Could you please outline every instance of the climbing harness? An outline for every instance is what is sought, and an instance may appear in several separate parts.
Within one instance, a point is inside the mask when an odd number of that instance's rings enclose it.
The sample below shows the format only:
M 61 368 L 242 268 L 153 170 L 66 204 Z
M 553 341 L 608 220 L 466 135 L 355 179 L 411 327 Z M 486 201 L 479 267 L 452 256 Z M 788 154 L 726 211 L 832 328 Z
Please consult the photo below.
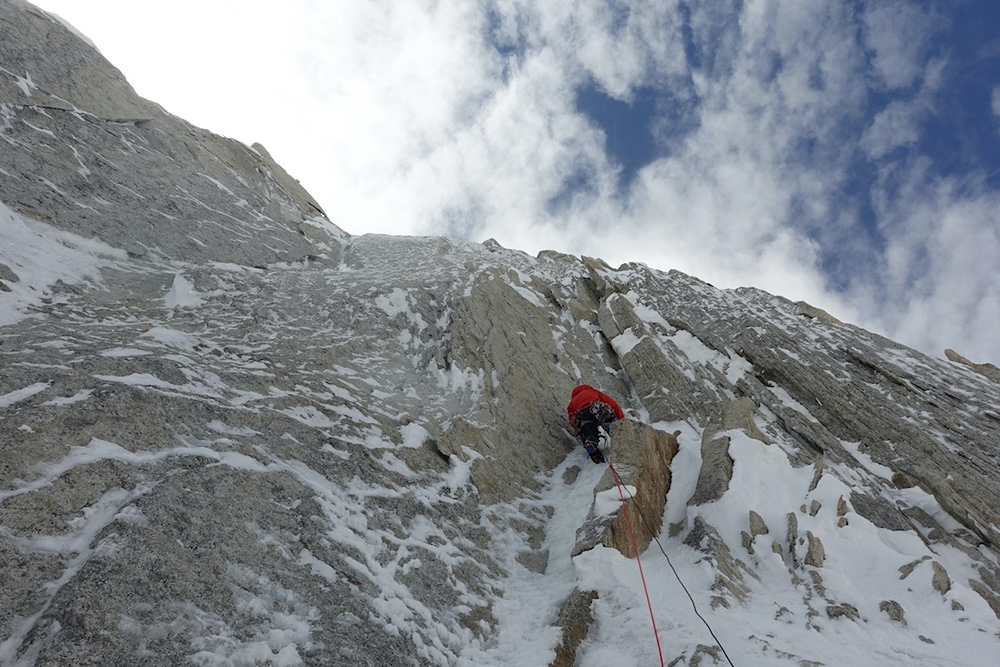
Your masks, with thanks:
M 698 610 L 693 597 L 684 583 L 649 523 L 644 516 L 640 507 L 626 487 L 625 491 L 633 501 L 645 526 L 665 557 L 678 582 L 686 594 L 696 615 L 706 627 L 731 667 L 735 667 L 726 650 L 707 621 Z M 634 551 L 649 609 L 660 658 L 661 667 L 664 664 L 660 642 L 657 632 L 649 595 L 639 558 L 638 548 L 623 491 L 623 487 L 613 462 L 609 445 L 608 456 L 608 464 L 617 485 L 631 538 Z

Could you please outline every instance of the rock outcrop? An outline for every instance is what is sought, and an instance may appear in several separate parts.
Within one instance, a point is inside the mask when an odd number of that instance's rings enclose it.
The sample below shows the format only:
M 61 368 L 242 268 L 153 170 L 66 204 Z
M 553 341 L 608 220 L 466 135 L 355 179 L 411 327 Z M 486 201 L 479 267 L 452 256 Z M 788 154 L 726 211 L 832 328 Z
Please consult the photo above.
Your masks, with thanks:
M 576 662 L 578 649 L 586 637 L 589 627 L 593 623 L 592 604 L 597 597 L 594 591 L 584 592 L 575 588 L 560 611 L 556 625 L 562 629 L 561 641 L 556 648 L 556 658 L 550 663 L 550 667 L 572 667 Z
M 279 261 L 301 261 L 317 250 L 304 234 L 315 225 L 328 225 L 317 202 L 258 145 L 253 148 L 194 127 L 138 96 L 119 71 L 93 48 L 86 48 L 61 22 L 25 2 L 0 2 L 0 28 L 5 37 L 0 46 L 0 164 L 4 164 L 3 201 L 14 210 L 85 238 L 98 237 L 135 257 L 187 262 L 230 262 L 247 266 L 262 266 Z M 326 235 L 322 243 L 336 243 L 336 235 Z
M 995 364 L 987 363 L 981 364 L 973 362 L 951 349 L 945 349 L 945 355 L 949 360 L 966 366 L 979 373 L 996 381 L 1000 381 L 1000 369 Z
M 630 559 L 645 550 L 656 535 L 662 521 L 665 501 L 671 482 L 670 464 L 678 449 L 676 437 L 630 420 L 614 422 L 611 431 L 612 446 L 608 453 L 612 462 L 594 489 L 594 499 L 588 519 L 578 532 L 574 555 L 592 548 L 598 544 L 615 549 Z M 616 508 L 612 511 L 606 510 L 609 505 Z

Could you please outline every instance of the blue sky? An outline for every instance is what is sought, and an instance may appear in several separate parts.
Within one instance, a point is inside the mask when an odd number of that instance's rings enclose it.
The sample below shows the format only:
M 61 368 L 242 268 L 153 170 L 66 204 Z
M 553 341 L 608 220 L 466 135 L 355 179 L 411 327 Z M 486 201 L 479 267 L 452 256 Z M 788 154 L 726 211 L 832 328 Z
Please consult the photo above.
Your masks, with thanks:
M 497 0 L 297 0 L 241 3 L 240 13 L 227 12 L 226 3 L 187 0 L 138 6 L 122 0 L 44 0 L 39 4 L 65 18 L 90 37 L 141 93 L 194 123 L 249 143 L 259 141 L 318 198 L 333 221 L 352 233 L 445 234 L 537 252 L 546 248 L 685 271 L 723 288 L 750 285 L 825 308 L 834 314 L 939 357 L 947 346 L 977 361 L 1000 363 L 1000 111 L 1000 4 L 984 2 L 788 0 L 614 2 Z
M 856 47 L 861 60 L 852 67 L 865 86 L 864 96 L 854 108 L 846 109 L 827 132 L 807 132 L 787 150 L 787 163 L 815 170 L 834 168 L 838 158 L 848 160 L 846 178 L 830 194 L 839 212 L 848 211 L 849 216 L 809 216 L 805 201 L 796 206 L 789 221 L 819 246 L 819 265 L 831 289 L 846 293 L 860 281 L 877 283 L 876 269 L 887 245 L 873 199 L 901 197 L 901 172 L 920 157 L 927 160 L 924 180 L 960 179 L 966 189 L 996 190 L 1000 183 L 1000 136 L 992 98 L 1000 73 L 1000 4 L 977 2 L 872 5 L 883 15 L 865 20 L 867 6 L 861 2 L 844 6 L 859 13 L 849 25 L 857 30 Z M 617 99 L 591 79 L 576 88 L 576 108 L 605 134 L 604 152 L 619 169 L 619 186 L 625 193 L 643 167 L 671 154 L 698 127 L 701 105 L 691 80 L 696 76 L 721 79 L 731 75 L 734 56 L 728 51 L 742 36 L 737 2 L 718 20 L 698 25 L 692 19 L 694 3 L 680 3 L 676 9 L 689 71 L 681 79 L 659 81 L 655 71 Z M 875 150 L 865 150 L 866 135 L 880 115 L 910 105 L 889 124 L 907 136 Z M 789 59 L 776 50 L 758 57 L 763 82 L 775 82 Z M 819 91 L 825 90 L 824 72 L 813 63 L 808 86 Z M 627 25 L 629 10 L 621 3 L 615 23 L 618 30 Z M 876 39 L 864 33 L 890 29 L 881 51 Z M 936 65 L 939 69 L 929 91 L 923 70 Z M 590 185 L 579 178 L 571 183 L 583 191 Z

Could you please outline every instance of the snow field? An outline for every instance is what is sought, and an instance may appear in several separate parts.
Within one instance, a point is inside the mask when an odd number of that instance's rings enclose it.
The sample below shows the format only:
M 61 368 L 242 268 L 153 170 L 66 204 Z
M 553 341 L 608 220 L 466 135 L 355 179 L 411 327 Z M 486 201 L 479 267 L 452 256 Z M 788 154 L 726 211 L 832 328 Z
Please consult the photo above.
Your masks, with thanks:
M 690 584 L 702 611 L 738 665 L 764 665 L 804 659 L 827 664 L 888 665 L 964 665 L 981 664 L 998 650 L 995 618 L 983 599 L 971 600 L 968 588 L 958 584 L 945 597 L 932 588 L 929 560 L 902 581 L 899 567 L 924 557 L 939 558 L 914 533 L 883 530 L 850 510 L 846 515 L 848 526 L 838 527 L 836 509 L 840 498 L 850 499 L 851 488 L 827 472 L 813 491 L 808 490 L 813 474 L 813 467 L 793 468 L 782 450 L 747 437 L 742 431 L 730 431 L 730 453 L 734 460 L 734 475 L 729 489 L 719 501 L 698 508 L 697 512 L 719 530 L 734 556 L 749 564 L 758 578 L 743 577 L 752 592 L 744 602 L 731 601 L 732 610 L 712 610 L 707 597 L 712 581 L 699 581 L 696 563 L 681 557 L 674 561 L 683 579 Z M 808 532 L 821 540 L 827 556 L 823 568 L 803 565 L 808 542 L 797 541 L 793 560 L 786 540 L 788 511 L 796 515 L 800 539 Z M 770 533 L 755 537 L 752 556 L 741 547 L 741 531 L 749 531 L 747 512 L 752 509 L 761 514 Z M 826 618 L 827 599 L 855 606 L 861 615 L 857 622 Z M 648 580 L 659 581 L 668 576 L 651 548 L 644 559 Z M 899 602 L 905 611 L 906 627 L 892 620 L 878 606 L 887 599 Z M 955 597 L 969 603 L 965 613 L 954 613 L 949 605 Z M 672 557 L 688 548 L 668 539 L 664 545 Z M 798 508 L 803 505 L 811 507 L 813 500 L 821 504 L 815 516 Z M 772 540 L 782 545 L 782 555 L 771 551 Z M 685 473 L 679 466 L 675 468 L 675 479 Z M 811 576 L 820 576 L 822 589 Z
M 377 255 L 374 240 L 359 245 L 341 268 L 310 285 L 288 267 L 268 271 L 274 290 L 258 304 L 255 291 L 267 285 L 257 273 L 217 265 L 213 274 L 173 266 L 166 276 L 156 322 L 113 321 L 114 327 L 136 326 L 134 338 L 101 345 L 100 358 L 138 363 L 153 356 L 175 374 L 148 371 L 93 374 L 94 384 L 113 383 L 158 396 L 184 397 L 222 408 L 290 418 L 327 438 L 317 453 L 345 468 L 370 460 L 385 479 L 328 475 L 265 441 L 263 431 L 214 419 L 204 424 L 209 436 L 179 435 L 177 447 L 137 453 L 98 438 L 39 468 L 31 482 L 13 480 L 0 500 L 42 489 L 70 469 L 110 459 L 141 467 L 176 457 L 200 457 L 210 465 L 271 475 L 290 474 L 313 494 L 325 540 L 345 552 L 346 569 L 322 560 L 320 547 L 301 547 L 297 536 L 251 529 L 278 564 L 287 561 L 326 583 L 346 586 L 371 606 L 365 618 L 344 611 L 335 618 L 338 625 L 372 624 L 413 644 L 415 655 L 433 665 L 549 665 L 561 635 L 554 624 L 561 605 L 575 587 L 595 590 L 594 625 L 580 652 L 580 666 L 659 664 L 637 563 L 601 546 L 571 559 L 577 528 L 584 522 L 604 467 L 593 465 L 578 447 L 544 479 L 542 493 L 484 509 L 480 524 L 441 510 L 475 503 L 472 467 L 480 455 L 467 447 L 433 472 L 412 469 L 407 462 L 452 415 L 468 415 L 500 381 L 497 374 L 438 361 L 435 336 L 446 337 L 448 304 L 431 283 L 413 288 L 414 269 L 390 254 Z M 946 545 L 927 546 L 916 533 L 897 533 L 876 527 L 848 507 L 847 526 L 838 527 L 837 503 L 874 478 L 891 474 L 849 443 L 843 445 L 863 467 L 830 466 L 812 492 L 813 467 L 793 467 L 786 453 L 798 445 L 783 440 L 769 446 L 728 430 L 735 473 L 727 493 L 711 505 L 688 507 L 701 465 L 701 424 L 679 422 L 654 425 L 665 432 L 682 431 L 659 540 L 738 667 L 761 665 L 955 665 L 985 664 L 998 653 L 996 619 L 983 599 L 965 584 L 976 572 L 967 554 Z M 164 633 L 188 629 L 193 664 L 302 665 L 315 640 L 315 628 L 326 613 L 265 574 L 234 563 L 226 573 L 238 614 L 232 621 L 191 605 L 176 607 L 173 624 L 151 626 L 137 616 L 123 616 L 119 628 L 134 637 L 139 658 Z M 64 535 L 31 537 L 17 543 L 24 550 L 65 555 L 67 568 L 45 588 L 53 594 L 91 558 L 115 551 L 115 540 L 93 540 L 115 522 L 137 526 L 147 520 L 133 501 L 149 489 L 111 490 L 83 511 Z M 666 661 L 713 643 L 655 542 L 641 557 Z M 734 384 L 754 369 L 733 350 L 715 351 L 635 298 L 634 311 L 650 330 L 650 338 L 695 381 L 707 368 Z M 751 592 L 741 601 L 715 588 L 718 571 L 702 551 L 682 542 L 699 515 L 718 530 L 734 558 L 746 564 L 742 582 Z M 549 555 L 544 575 L 532 572 L 516 561 L 528 546 L 512 522 L 551 510 L 542 547 Z M 420 239 L 419 251 L 398 241 L 399 250 L 450 282 L 448 256 L 459 243 Z M 801 539 L 809 533 L 823 542 L 827 560 L 821 568 L 803 565 L 809 542 L 787 543 L 787 514 L 795 514 Z M 299 303 L 280 303 L 276 294 L 296 302 L 318 284 L 324 297 L 304 306 L 330 320 L 317 330 L 297 326 Z M 18 408 L 53 387 L 47 369 L 40 380 L 0 396 L 0 408 Z M 893 495 L 955 527 L 933 497 L 914 488 Z M 80 262 L 76 276 L 90 277 L 88 262 L 110 261 L 99 247 L 58 243 Z M 558 351 L 565 354 L 574 325 L 600 338 L 597 328 L 564 315 L 552 336 Z M 514 270 L 515 292 L 537 308 L 550 308 L 524 271 Z M 92 400 L 93 388 L 62 392 L 42 404 L 61 409 Z M 753 539 L 751 555 L 741 543 L 751 509 L 761 514 L 770 531 Z M 943 596 L 932 588 L 933 560 L 942 562 L 953 576 L 952 588 Z M 0 649 L 0 663 L 18 647 L 39 617 L 33 616 Z M 471 629 L 458 619 L 490 603 L 493 618 Z M 456 571 L 464 566 L 484 572 L 485 588 L 473 589 Z M 854 605 L 860 619 L 827 618 L 830 603 Z M 893 599 L 905 610 L 907 625 L 891 621 L 879 605 Z M 69 357 L 80 347 L 68 335 L 43 344 Z M 462 533 L 478 528 L 490 534 L 488 557 Z M 424 578 L 455 594 L 443 602 L 420 592 Z M 814 420 L 806 408 L 775 386 L 777 402 Z M 601 493 L 598 511 L 613 512 L 620 503 L 616 491 Z M 631 330 L 614 341 L 620 355 L 640 341 Z M 271 352 L 288 341 L 306 352 L 283 358 Z M 365 283 L 355 266 L 383 274 L 378 284 Z M 206 330 L 195 317 L 220 321 L 220 330 Z M 580 378 L 580 369 L 572 359 L 560 370 Z M 573 465 L 581 469 L 573 485 L 562 480 Z M 730 608 L 711 608 L 715 596 L 727 597 Z M 707 298 L 737 300 L 700 286 Z M 420 509 L 411 517 L 396 513 L 403 504 Z M 278 444 L 303 447 L 289 432 Z M 52 284 L 52 276 L 40 275 L 25 282 Z M 902 579 L 899 567 L 916 562 L 911 573 Z M 241 298 L 251 306 L 230 316 Z M 539 261 L 523 259 L 544 278 Z M 369 297 L 338 300 L 338 292 Z M 781 325 L 798 334 L 796 320 Z M 308 367 L 314 350 L 322 361 Z

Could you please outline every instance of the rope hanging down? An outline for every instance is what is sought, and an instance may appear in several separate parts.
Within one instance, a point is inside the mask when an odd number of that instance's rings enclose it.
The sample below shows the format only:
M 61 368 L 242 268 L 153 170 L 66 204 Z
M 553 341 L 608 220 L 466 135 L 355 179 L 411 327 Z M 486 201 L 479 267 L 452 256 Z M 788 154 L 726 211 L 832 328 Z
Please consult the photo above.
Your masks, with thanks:
M 696 615 L 706 627 L 731 667 L 735 667 L 726 650 L 707 621 L 698 610 L 693 597 L 676 570 L 662 545 L 646 519 L 639 505 L 634 503 L 645 526 L 665 557 L 678 582 L 688 597 Z M 633 547 L 636 552 L 636 558 L 638 564 L 638 551 L 629 516 L 627 506 L 622 495 L 622 501 L 630 533 L 632 537 Z M 609 460 L 609 464 L 621 495 L 622 489 L 617 472 Z M 645 582 L 640 563 L 639 568 L 645 590 Z M 636 500 L 629 491 L 629 499 Z M 647 603 L 649 603 L 649 594 L 646 590 Z M 663 665 L 662 651 L 659 659 Z M 660 643 L 657 635 L 657 645 L 659 649 Z M 652 619 L 652 609 L 650 605 L 650 613 Z M 654 619 L 653 625 L 656 632 Z
M 643 572 L 639 555 L 639 550 L 630 518 L 630 515 L 621 484 L 620 479 L 609 456 L 608 465 L 612 472 L 616 483 L 624 512 L 641 580 L 646 598 L 658 652 L 661 667 L 665 666 L 661 644 L 657 630 L 650 597 Z

